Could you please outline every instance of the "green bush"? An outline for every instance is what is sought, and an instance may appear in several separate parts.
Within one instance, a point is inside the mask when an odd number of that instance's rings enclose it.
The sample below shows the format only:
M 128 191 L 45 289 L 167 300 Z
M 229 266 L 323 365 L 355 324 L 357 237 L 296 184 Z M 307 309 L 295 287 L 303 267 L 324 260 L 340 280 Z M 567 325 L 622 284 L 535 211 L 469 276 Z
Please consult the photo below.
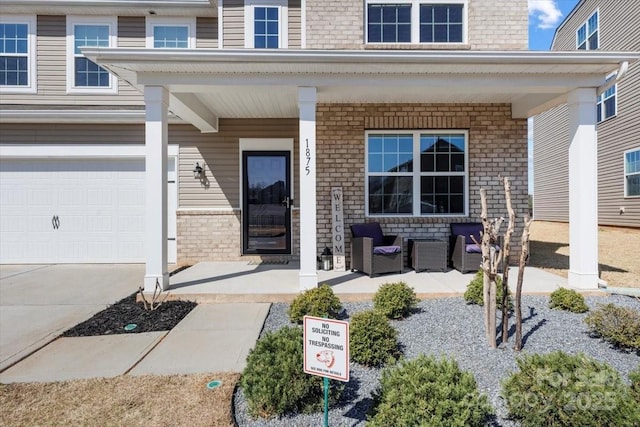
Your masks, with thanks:
M 318 287 L 310 289 L 297 296 L 289 307 L 288 314 L 291 322 L 302 324 L 304 315 L 321 317 L 336 318 L 342 308 L 340 300 L 333 292 L 330 286 L 324 284 Z
M 575 313 L 583 313 L 588 311 L 589 309 L 584 300 L 583 296 L 574 290 L 561 287 L 552 293 L 550 294 L 549 307 L 553 309 L 558 309 L 568 311 Z
M 265 334 L 256 344 L 255 348 L 248 355 L 246 367 L 241 378 L 240 383 L 247 401 L 250 414 L 256 417 L 267 417 L 278 416 L 288 413 L 306 413 L 321 410 L 324 400 L 323 381 L 321 377 L 307 374 L 303 372 L 303 333 L 301 327 L 286 327 L 274 332 Z M 330 390 L 331 399 L 335 402 L 339 396 L 341 389 L 334 381 Z
M 622 348 L 640 350 L 640 311 L 629 308 L 621 307 L 610 303 L 605 305 L 601 305 L 590 313 L 584 320 L 593 334 L 601 337 L 615 346 Z
M 380 286 L 373 299 L 374 304 L 374 308 L 384 314 L 387 318 L 396 319 L 407 317 L 416 306 L 419 300 L 417 298 L 413 289 L 403 282 L 387 283 Z
M 534 354 L 520 358 L 517 362 L 520 371 L 509 376 L 502 384 L 502 395 L 506 402 L 509 415 L 520 421 L 523 427 L 554 426 L 631 426 L 640 414 L 636 405 L 631 398 L 630 389 L 623 381 L 619 373 L 608 364 L 599 362 L 582 354 L 570 355 L 559 351 L 544 355 Z
M 629 378 L 631 382 L 631 392 L 632 396 L 640 406 L 640 364 L 638 367 L 629 374 Z
M 374 405 L 368 417 L 367 426 L 478 426 L 485 425 L 488 417 L 493 411 L 485 395 L 479 393 L 474 377 L 471 373 L 460 371 L 454 359 L 437 360 L 433 357 L 422 355 L 411 361 L 402 361 L 397 365 L 383 370 L 380 386 L 375 396 Z
M 397 332 L 389 323 L 386 317 L 381 313 L 375 310 L 367 310 L 353 315 L 350 322 L 349 335 L 351 360 L 366 366 L 378 366 L 388 363 L 394 362 L 400 354 L 398 347 Z
M 479 270 L 468 285 L 464 295 L 465 301 L 469 304 L 484 305 L 483 296 L 483 271 Z M 496 276 L 496 306 L 500 311 L 502 308 L 502 298 L 503 294 L 502 285 L 502 280 L 500 276 Z M 513 309 L 513 303 L 510 291 L 508 297 L 508 308 Z

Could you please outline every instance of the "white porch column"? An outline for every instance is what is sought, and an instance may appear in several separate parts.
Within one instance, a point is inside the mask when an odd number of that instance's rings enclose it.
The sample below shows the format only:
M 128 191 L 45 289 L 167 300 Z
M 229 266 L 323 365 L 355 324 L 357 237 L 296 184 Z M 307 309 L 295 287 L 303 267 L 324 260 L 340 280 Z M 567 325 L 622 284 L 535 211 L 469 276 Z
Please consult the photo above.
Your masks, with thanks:
M 569 204 L 570 262 L 568 282 L 569 287 L 583 289 L 598 289 L 598 229 L 597 158 L 596 105 L 596 90 L 589 88 L 580 88 L 571 92 L 568 97 L 569 121 L 569 136 L 571 140 L 569 151 Z
M 146 271 L 144 279 L 144 292 L 153 292 L 158 281 L 162 289 L 166 290 L 169 285 L 169 276 L 167 264 L 167 181 L 168 111 L 169 95 L 166 89 L 160 86 L 144 86 L 144 96 L 146 108 L 145 125 L 145 148 L 146 152 L 145 165 L 145 187 L 146 209 L 145 218 L 146 222 L 145 243 Z
M 299 171 L 300 179 L 299 204 L 300 218 L 300 260 L 299 283 L 300 291 L 317 287 L 317 267 L 316 260 L 317 256 L 316 189 L 316 87 L 300 87 L 298 91 L 299 119 L 299 145 L 300 167 Z

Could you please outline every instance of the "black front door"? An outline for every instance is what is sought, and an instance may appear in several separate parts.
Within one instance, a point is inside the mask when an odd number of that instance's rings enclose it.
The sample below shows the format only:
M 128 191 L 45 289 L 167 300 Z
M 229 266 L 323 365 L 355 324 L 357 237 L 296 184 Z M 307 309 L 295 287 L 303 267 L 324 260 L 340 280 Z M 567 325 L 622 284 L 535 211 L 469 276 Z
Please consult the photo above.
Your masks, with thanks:
M 243 254 L 291 254 L 291 225 L 290 174 L 290 151 L 244 151 L 242 156 L 243 168 Z

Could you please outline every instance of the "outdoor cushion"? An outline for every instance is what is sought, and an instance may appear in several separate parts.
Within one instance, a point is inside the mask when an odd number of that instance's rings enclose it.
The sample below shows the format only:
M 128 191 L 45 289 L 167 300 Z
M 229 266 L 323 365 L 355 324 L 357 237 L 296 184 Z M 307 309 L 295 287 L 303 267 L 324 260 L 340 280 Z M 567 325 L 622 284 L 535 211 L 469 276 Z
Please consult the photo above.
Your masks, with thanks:
M 475 243 L 471 237 L 471 234 L 475 236 L 479 243 L 481 239 L 481 235 L 483 231 L 483 225 L 480 223 L 451 223 L 451 230 L 452 234 L 456 236 L 461 235 L 465 236 L 465 242 L 468 246 Z
M 377 255 L 390 255 L 394 254 L 399 253 L 401 252 L 401 248 L 398 246 L 377 246 L 373 248 L 373 253 Z
M 481 247 L 476 244 L 467 244 L 466 243 L 465 248 L 466 253 L 482 253 Z M 497 250 L 500 250 L 500 247 L 497 245 L 492 246 Z
M 355 224 L 351 225 L 351 229 L 353 236 L 357 238 L 362 237 L 368 237 L 373 239 L 373 246 L 382 246 L 384 243 L 383 233 L 380 226 L 376 221 L 371 223 L 367 223 Z

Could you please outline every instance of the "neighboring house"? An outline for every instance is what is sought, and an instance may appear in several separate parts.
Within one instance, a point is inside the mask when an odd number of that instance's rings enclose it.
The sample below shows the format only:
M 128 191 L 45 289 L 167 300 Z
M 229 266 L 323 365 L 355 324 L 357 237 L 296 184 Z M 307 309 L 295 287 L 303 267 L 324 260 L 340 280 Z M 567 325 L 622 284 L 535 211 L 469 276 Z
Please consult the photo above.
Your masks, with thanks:
M 331 188 L 342 187 L 347 263 L 350 224 L 378 220 L 386 233 L 446 239 L 451 222 L 479 221 L 481 187 L 489 191 L 490 216 L 505 215 L 504 198 L 498 175 L 511 177 L 514 208 L 521 214 L 527 211 L 527 118 L 572 98 L 576 113 L 595 108 L 595 91 L 622 62 L 636 60 L 638 55 L 584 52 L 565 54 L 527 52 L 528 13 L 526 0 L 394 0 L 196 0 L 120 2 L 53 0 L 42 2 L 6 0 L 2 4 L 0 68 L 0 188 L 1 194 L 0 263 L 94 262 L 146 262 L 145 289 L 168 285 L 167 263 L 190 264 L 205 260 L 253 260 L 267 257 L 300 260 L 300 289 L 317 286 L 316 255 L 332 243 Z M 597 283 L 597 258 L 590 252 L 571 254 L 585 266 L 574 285 L 592 287 Z M 569 136 L 589 143 L 595 134 L 588 124 L 576 123 Z M 585 229 L 586 238 L 596 232 L 594 223 Z M 589 219 L 588 208 L 576 214 Z
M 598 182 L 597 192 L 599 224 L 630 227 L 640 227 L 640 63 L 631 64 L 622 79 L 600 94 L 596 105 Z M 551 47 L 552 51 L 640 51 L 640 35 L 636 29 L 640 28 L 640 2 L 631 1 L 581 0 L 557 29 Z M 567 132 L 568 114 L 566 104 L 554 108 L 534 118 L 534 215 L 536 220 L 560 221 L 565 222 L 569 220 L 569 169 Z M 616 75 L 611 75 L 612 82 L 616 80 Z

